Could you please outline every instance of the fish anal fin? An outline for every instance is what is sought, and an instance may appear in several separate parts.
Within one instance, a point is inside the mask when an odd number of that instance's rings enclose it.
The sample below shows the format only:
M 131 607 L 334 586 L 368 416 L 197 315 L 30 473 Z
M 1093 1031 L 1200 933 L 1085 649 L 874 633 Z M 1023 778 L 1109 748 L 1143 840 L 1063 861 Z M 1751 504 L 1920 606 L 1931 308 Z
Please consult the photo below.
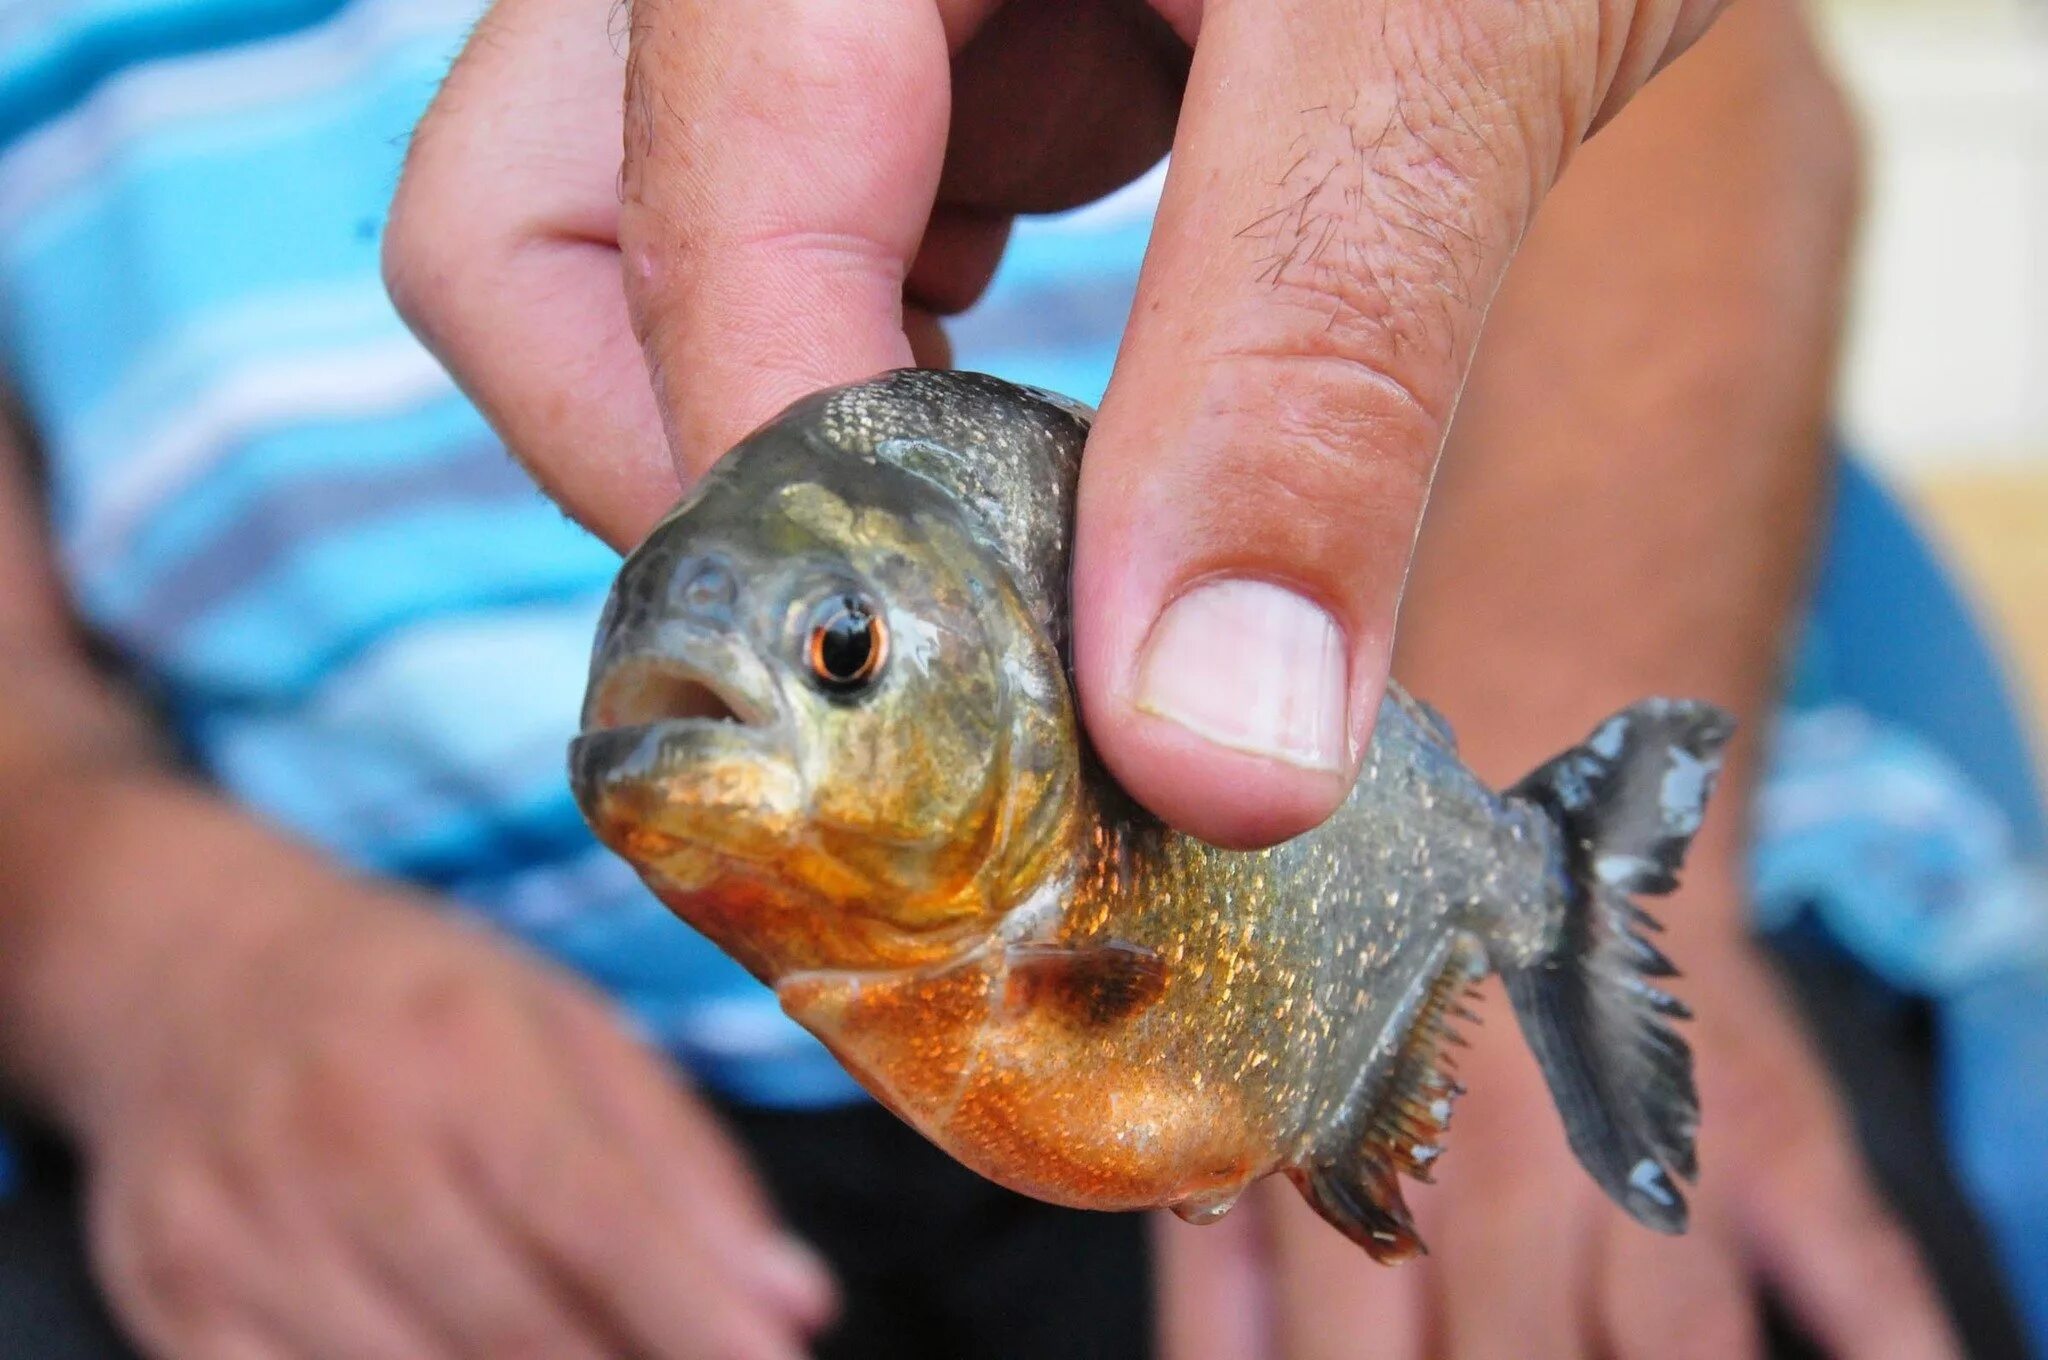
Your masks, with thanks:
M 1105 1025 L 1134 1016 L 1149 1008 L 1164 994 L 1169 968 L 1156 952 L 1117 940 L 1075 948 L 1053 944 L 1024 943 L 1009 946 L 1005 953 L 1004 1006 L 1013 1013 L 1048 1007 L 1086 1025 Z
M 1426 1184 L 1432 1180 L 1431 1167 L 1441 1152 L 1455 1101 L 1465 1089 L 1452 1075 L 1448 1049 L 1464 1044 L 1453 1028 L 1454 1018 L 1476 1023 L 1478 1016 L 1462 1004 L 1467 988 L 1479 966 L 1478 949 L 1468 941 L 1461 941 L 1431 984 L 1414 1015 L 1408 1035 L 1366 1126 L 1364 1141 L 1376 1158 Z
M 1403 1261 L 1425 1250 L 1405 1203 L 1399 1177 L 1404 1174 L 1428 1184 L 1448 1129 L 1453 1104 L 1464 1088 L 1452 1077 L 1444 1049 L 1461 1042 L 1450 1024 L 1463 1011 L 1459 1003 L 1482 961 L 1477 943 L 1461 938 L 1415 1008 L 1407 1037 L 1384 1078 L 1368 1093 L 1369 1105 L 1333 1156 L 1321 1150 L 1288 1174 L 1321 1214 L 1382 1264 Z

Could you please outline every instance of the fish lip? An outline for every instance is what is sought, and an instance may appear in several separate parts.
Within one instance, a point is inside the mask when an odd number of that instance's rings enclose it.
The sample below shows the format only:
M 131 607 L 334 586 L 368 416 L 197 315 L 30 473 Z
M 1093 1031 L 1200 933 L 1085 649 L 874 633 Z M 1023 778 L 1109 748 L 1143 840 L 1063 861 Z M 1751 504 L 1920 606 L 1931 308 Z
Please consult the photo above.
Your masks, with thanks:
M 659 798 L 665 769 L 680 761 L 730 759 L 779 761 L 782 746 L 771 729 L 714 719 L 668 720 L 586 729 L 569 742 L 568 761 L 571 790 L 583 818 L 603 842 L 624 854 L 623 842 L 630 834 L 646 841 L 658 837 L 675 848 L 712 843 L 701 838 L 661 829 L 648 815 L 647 798 Z
M 662 629 L 607 638 L 594 664 L 579 731 L 568 746 L 570 784 L 580 810 L 600 839 L 616 848 L 629 831 L 644 841 L 654 833 L 645 812 L 667 778 L 700 761 L 788 762 L 793 734 L 772 672 L 740 639 L 724 631 L 667 624 Z M 691 843 L 688 837 L 672 836 L 680 844 Z
M 591 686 L 581 725 L 583 735 L 631 730 L 646 733 L 730 726 L 759 731 L 773 726 L 781 713 L 770 691 L 758 692 L 710 664 L 689 656 L 664 652 L 630 656 L 602 668 Z

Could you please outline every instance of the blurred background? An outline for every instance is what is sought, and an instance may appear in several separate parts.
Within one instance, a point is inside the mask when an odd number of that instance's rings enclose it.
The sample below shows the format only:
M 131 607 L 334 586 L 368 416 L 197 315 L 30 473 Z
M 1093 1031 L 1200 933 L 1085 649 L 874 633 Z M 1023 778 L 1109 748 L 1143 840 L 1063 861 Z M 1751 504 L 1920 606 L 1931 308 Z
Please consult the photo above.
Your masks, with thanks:
M 1995 615 L 2033 712 L 2048 719 L 2048 3 L 2043 0 L 1825 0 L 1819 6 L 1839 69 L 1862 108 L 1869 155 L 1869 205 L 1849 347 L 1844 420 L 1857 449 L 1916 506 L 1986 610 Z

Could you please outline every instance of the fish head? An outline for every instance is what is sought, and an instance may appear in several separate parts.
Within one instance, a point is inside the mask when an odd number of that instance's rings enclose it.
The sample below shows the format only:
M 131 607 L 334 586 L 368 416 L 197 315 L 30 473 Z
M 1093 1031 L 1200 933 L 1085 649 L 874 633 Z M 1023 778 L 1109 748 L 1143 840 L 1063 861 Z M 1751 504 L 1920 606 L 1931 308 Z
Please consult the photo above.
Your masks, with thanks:
M 767 981 L 796 969 L 901 967 L 954 954 L 1033 887 L 1070 833 L 1079 755 L 1071 698 L 1058 654 L 966 510 L 937 486 L 888 462 L 833 449 L 802 426 L 771 426 L 734 450 L 623 564 L 600 624 L 580 735 L 571 748 L 571 783 L 587 821 L 671 907 Z

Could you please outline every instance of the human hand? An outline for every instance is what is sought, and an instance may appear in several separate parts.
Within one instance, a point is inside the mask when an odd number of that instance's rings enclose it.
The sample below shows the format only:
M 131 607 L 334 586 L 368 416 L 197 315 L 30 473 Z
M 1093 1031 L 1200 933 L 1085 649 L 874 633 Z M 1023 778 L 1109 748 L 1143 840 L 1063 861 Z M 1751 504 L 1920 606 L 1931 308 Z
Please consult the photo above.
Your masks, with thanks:
M 1704 29 L 1722 0 L 1294 0 L 1273 4 L 1036 0 L 634 0 L 628 34 L 610 34 L 591 0 L 501 0 L 482 23 L 418 136 L 388 237 L 388 274 L 400 306 L 556 499 L 616 545 L 632 543 L 721 451 L 799 394 L 945 353 L 935 316 L 968 305 L 991 276 L 1011 215 L 1086 201 L 1175 151 L 1133 318 L 1083 471 L 1075 569 L 1075 673 L 1091 738 L 1126 788 L 1181 828 L 1228 845 L 1275 840 L 1319 822 L 1351 788 L 1386 677 L 1396 609 L 1429 482 L 1490 301 L 1533 213 L 1579 143 Z
M 406 899 L 360 895 L 290 914 L 253 943 L 218 946 L 199 964 L 165 969 L 133 1012 L 151 1021 L 134 1032 L 78 1120 L 91 1171 L 91 1238 L 100 1274 L 117 1313 L 154 1356 L 237 1360 L 295 1357 L 511 1357 L 795 1358 L 832 1308 L 831 1284 L 805 1250 L 780 1235 L 738 1155 L 705 1112 L 578 987 Z
M 1828 1079 L 1762 965 L 1745 945 L 1703 954 L 1694 940 L 1686 990 L 1701 1018 L 1686 1029 L 1696 1053 L 1702 1100 L 1701 1169 L 1686 1237 L 1649 1234 L 1609 1204 L 1573 1160 L 1540 1076 L 1497 999 L 1484 1007 L 1489 1024 L 1466 1031 L 1475 1048 L 1458 1054 L 1463 1097 L 1437 1186 L 1409 1188 L 1429 1256 L 1393 1270 L 1375 1267 L 1316 1217 L 1284 1182 L 1268 1182 L 1244 1207 L 1254 1212 L 1201 1230 L 1170 1222 L 1159 1227 L 1165 1360 L 1412 1360 L 1473 1357 L 1743 1360 L 1764 1355 L 1759 1300 L 1766 1291 L 1784 1302 L 1827 1354 L 1849 1360 L 1944 1360 L 1961 1356 L 1910 1243 L 1871 1189 Z M 1678 909 L 1713 914 L 1698 900 Z

